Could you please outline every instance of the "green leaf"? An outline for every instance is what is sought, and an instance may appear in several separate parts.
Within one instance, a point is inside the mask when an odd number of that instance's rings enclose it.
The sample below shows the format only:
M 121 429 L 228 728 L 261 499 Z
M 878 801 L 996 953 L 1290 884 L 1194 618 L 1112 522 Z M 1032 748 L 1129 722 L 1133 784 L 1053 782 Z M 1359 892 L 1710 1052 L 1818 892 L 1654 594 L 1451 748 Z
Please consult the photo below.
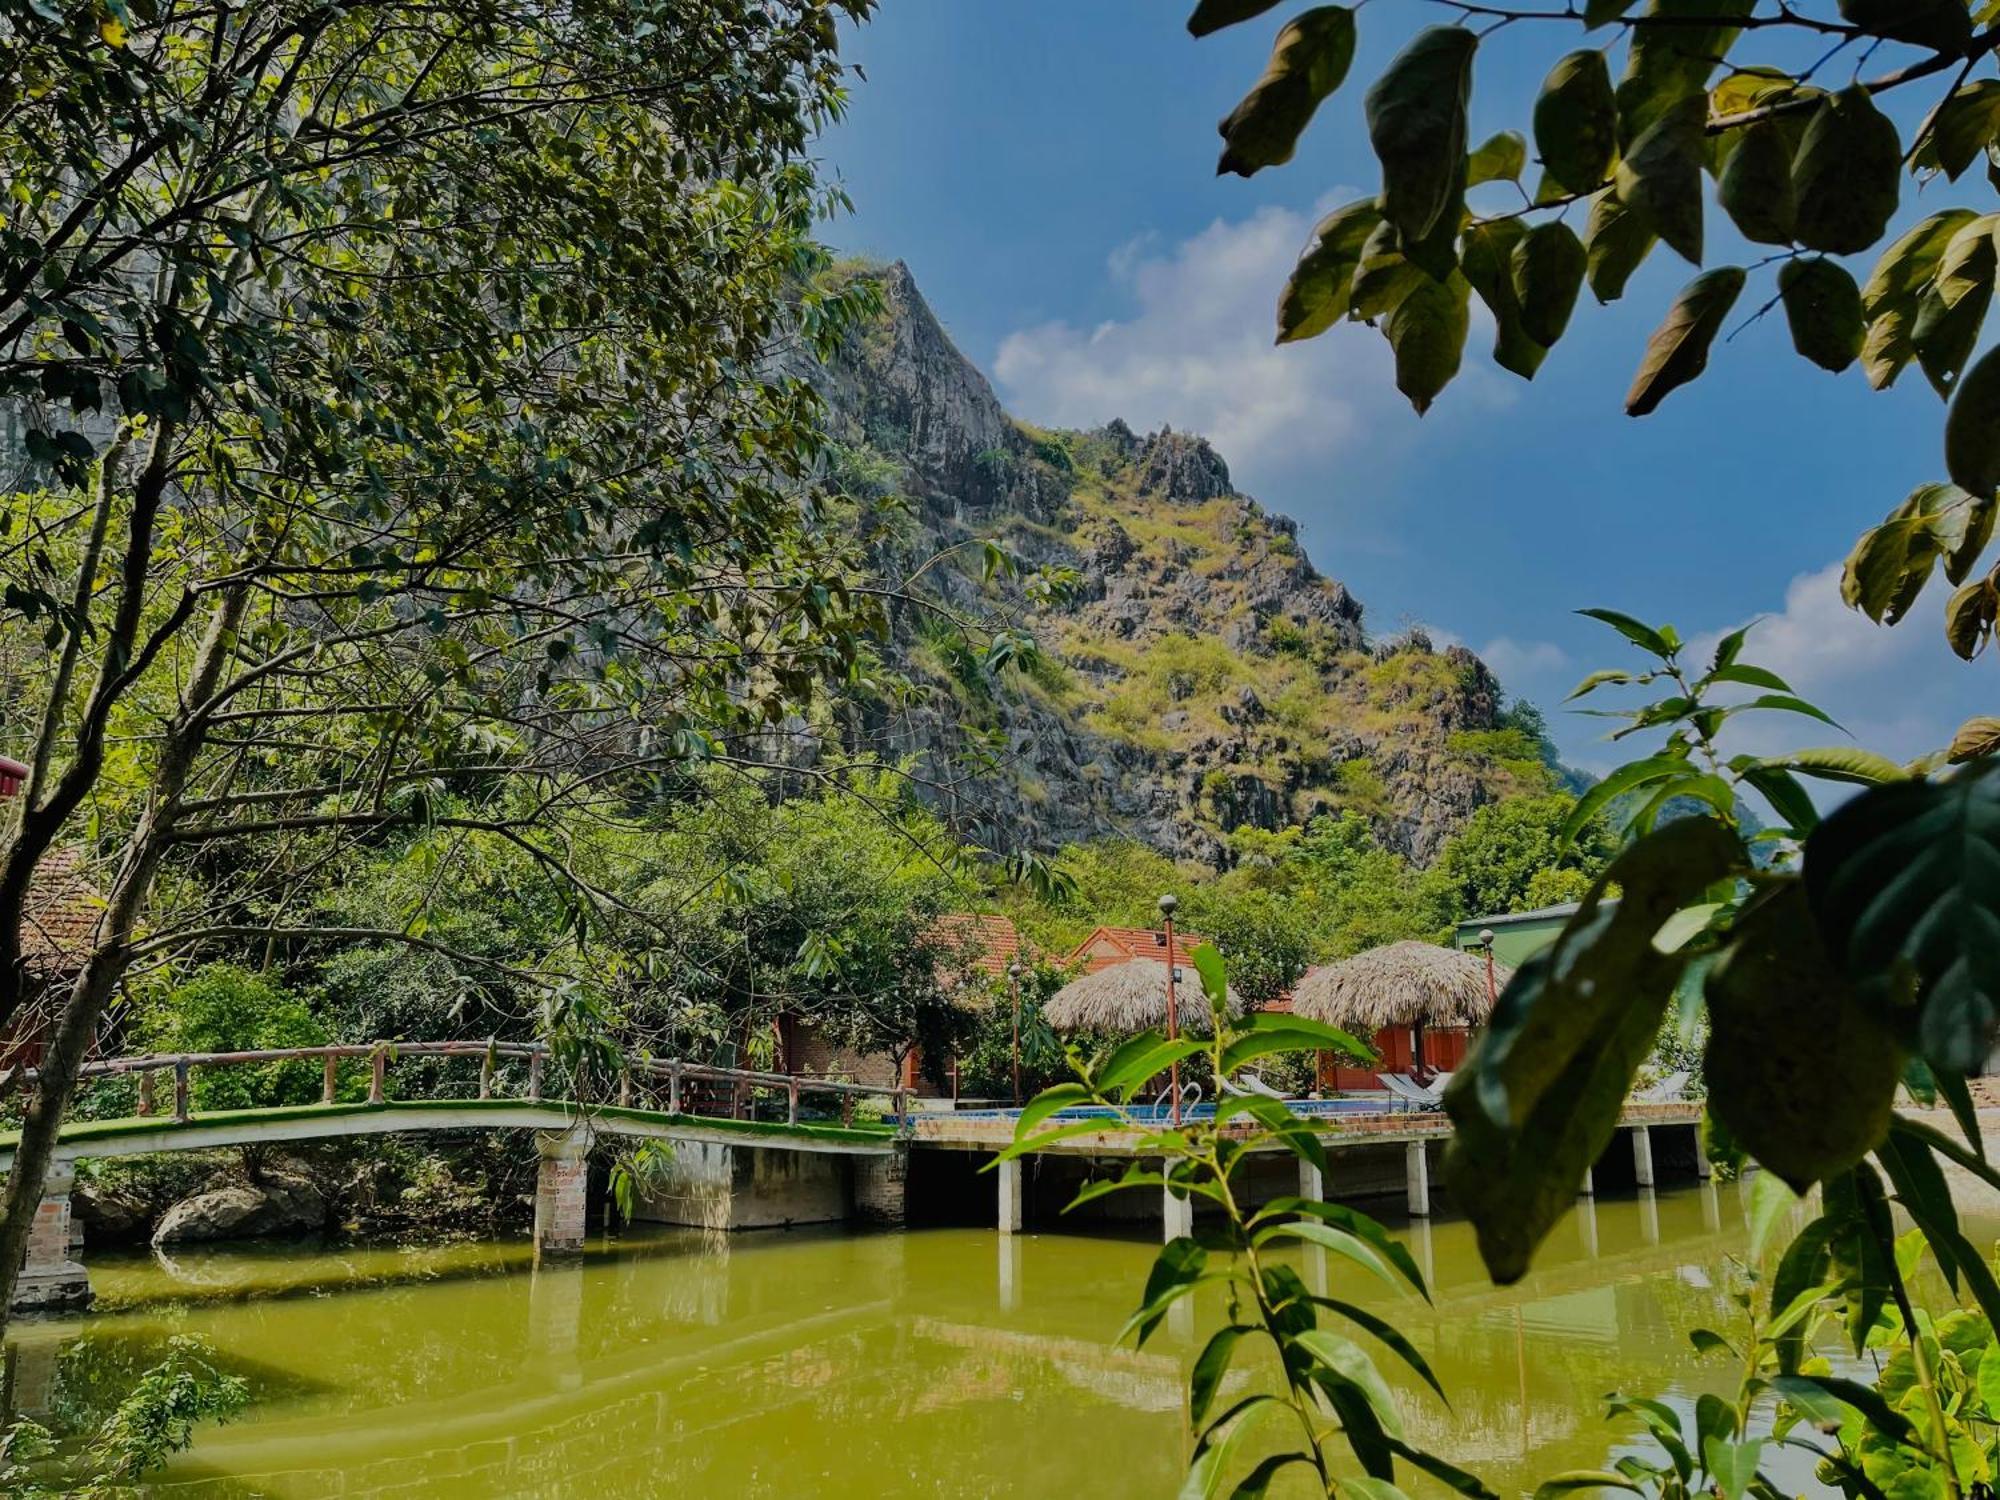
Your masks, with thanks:
M 1119 1342 L 1129 1333 L 1136 1332 L 1138 1345 L 1143 1346 L 1174 1301 L 1190 1292 L 1201 1280 L 1207 1264 L 1208 1252 L 1191 1237 L 1180 1236 L 1166 1243 L 1156 1257 L 1143 1293 L 1141 1305 L 1118 1335 Z
M 1223 1054 L 1221 1067 L 1224 1076 L 1230 1076 L 1258 1058 L 1281 1053 L 1316 1052 L 1327 1046 L 1324 1038 L 1315 1031 L 1301 1030 L 1264 1032 L 1247 1035 L 1230 1044 Z M 1372 1055 L 1358 1040 L 1350 1036 L 1340 1050 L 1354 1060 L 1361 1061 Z
M 1395 1439 L 1386 1439 L 1386 1445 L 1391 1452 L 1469 1500 L 1499 1500 L 1497 1494 L 1474 1475 L 1436 1456 Z
M 1762 120 L 1733 133 L 1739 137 L 1721 172 L 1718 184 L 1718 200 L 1744 237 L 1758 243 L 1787 246 L 1793 239 L 1796 208 L 1792 180 L 1792 144 L 1782 123 L 1775 119 Z
M 1230 1324 L 1220 1329 L 1212 1336 L 1196 1359 L 1189 1378 L 1189 1413 L 1191 1421 L 1198 1425 L 1203 1422 L 1233 1358 L 1236 1346 L 1244 1336 L 1261 1330 L 1241 1324 Z
M 1398 1271 L 1411 1287 L 1428 1301 L 1430 1296 L 1420 1268 L 1408 1249 L 1373 1218 L 1345 1205 L 1285 1196 L 1272 1200 L 1258 1215 L 1259 1222 L 1267 1215 L 1298 1214 L 1312 1217 L 1354 1236 L 1371 1246 Z
M 1829 371 L 1840 372 L 1856 361 L 1866 337 L 1859 290 L 1850 274 L 1835 262 L 1822 259 L 1790 260 L 1779 270 L 1778 285 L 1795 349 L 1803 357 Z
M 1375 1337 L 1399 1357 L 1426 1382 L 1448 1407 L 1449 1401 L 1441 1382 L 1413 1343 L 1393 1324 L 1354 1304 L 1327 1298 L 1314 1298 L 1316 1304 L 1345 1318 Z
M 1314 1244 L 1340 1255 L 1376 1275 L 1387 1285 L 1395 1287 L 1396 1280 L 1385 1260 L 1366 1242 L 1359 1237 L 1332 1225 L 1306 1220 L 1296 1220 L 1273 1225 L 1259 1232 L 1254 1238 L 1261 1244 L 1291 1239 Z
M 1403 253 L 1399 236 L 1393 225 L 1383 221 L 1372 231 L 1364 244 L 1352 287 L 1351 315 L 1358 319 L 1373 319 L 1391 311 L 1418 285 L 1427 279 L 1425 273 L 1413 266 Z
M 1954 483 L 1976 497 L 1991 497 L 2000 485 L 2000 349 L 1989 349 L 1958 381 L 1946 420 L 1945 435 L 1946 470 Z
M 1469 285 L 1463 276 L 1455 273 L 1444 283 L 1423 274 L 1388 314 L 1384 330 L 1395 356 L 1396 385 L 1421 416 L 1458 371 L 1469 326 Z
M 1128 1057 L 1114 1070 L 1108 1070 L 1098 1079 L 1098 1087 L 1103 1094 L 1118 1094 L 1129 1100 L 1131 1094 L 1178 1063 L 1205 1052 L 1207 1048 L 1204 1039 L 1183 1037 L 1172 1042 L 1156 1039 L 1150 1047 Z
M 1824 780 L 1861 785 L 1873 785 L 1907 779 L 1904 769 L 1886 757 L 1855 747 L 1838 746 L 1802 750 L 1760 761 L 1762 766 L 1796 773 Z
M 1035 1096 L 1022 1110 L 1016 1122 L 1015 1135 L 1017 1140 L 1024 1138 L 1044 1120 L 1062 1109 L 1090 1100 L 1090 1091 L 1081 1084 L 1072 1082 L 1054 1085 Z
M 1889 388 L 1914 356 L 1915 352 L 1912 336 L 1917 313 L 1915 303 L 1898 303 L 1885 308 L 1871 319 L 1862 350 L 1862 364 L 1871 388 L 1878 391 Z
M 1587 1490 L 1620 1490 L 1642 1495 L 1646 1493 L 1639 1485 L 1613 1471 L 1571 1470 L 1558 1473 L 1541 1482 L 1534 1492 L 1535 1500 L 1549 1500 Z
M 1559 838 L 1565 848 L 1572 844 L 1580 832 L 1613 801 L 1636 788 L 1665 780 L 1678 780 L 1699 774 L 1689 761 L 1679 757 L 1662 755 L 1624 764 L 1590 787 L 1573 805 L 1563 821 Z
M 1704 679 L 1704 684 L 1727 683 L 1767 688 L 1784 693 L 1792 692 L 1789 683 L 1777 674 L 1766 669 L 1749 664 L 1731 662 L 1714 668 Z
M 1826 97 L 1811 116 L 1793 164 L 1796 239 L 1809 248 L 1836 254 L 1853 254 L 1867 249 L 1880 239 L 1899 202 L 1902 150 L 1895 124 L 1874 105 L 1866 88 L 1856 85 Z
M 1796 1190 L 1849 1168 L 1880 1142 L 1888 1126 L 1902 1070 L 1902 1048 L 1857 994 L 1823 948 L 1801 882 L 1788 880 L 1768 886 L 1738 917 L 1730 945 L 1704 978 L 1711 1032 L 1704 1057 L 1709 1109 L 1756 1160 Z
M 1630 211 L 1618 199 L 1614 188 L 1608 188 L 1593 198 L 1585 236 L 1588 257 L 1587 276 L 1593 294 L 1602 305 L 1618 300 L 1631 275 L 1643 261 L 1658 238 L 1644 215 Z
M 2000 590 L 1991 578 L 1983 578 L 1967 584 L 1955 592 L 1947 603 L 1945 625 L 1947 642 L 1956 655 L 1968 661 L 1973 660 L 1988 643 L 2000 614 Z
M 1964 722 L 1956 732 L 1947 752 L 1949 761 L 1954 764 L 1960 764 L 2000 752 L 2000 717 L 1988 716 L 1976 716 Z
M 1179 1495 L 1180 1500 L 1210 1500 L 1219 1490 L 1225 1472 L 1232 1466 L 1250 1431 L 1267 1415 L 1290 1409 L 1274 1396 L 1256 1395 L 1247 1398 L 1232 1408 L 1201 1436 Z
M 1275 7 L 1280 0 L 1200 0 L 1186 25 L 1193 36 L 1202 37 L 1227 27 L 1255 17 Z
M 1372 1360 L 1357 1343 L 1327 1329 L 1313 1328 L 1295 1336 L 1290 1342 L 1314 1360 L 1328 1367 L 1363 1392 L 1386 1434 L 1401 1438 L 1403 1434 L 1400 1412 L 1389 1387 Z
M 1552 347 L 1563 335 L 1586 274 L 1587 253 L 1573 231 L 1561 221 L 1550 221 L 1527 232 L 1513 250 L 1511 261 L 1512 277 L 1521 309 L 1522 328 L 1529 338 L 1543 347 Z
M 1781 1371 L 1793 1374 L 1798 1368 L 1804 1353 L 1804 1315 L 1824 1291 L 1826 1272 L 1831 1260 L 1830 1243 L 1839 1226 L 1836 1220 L 1824 1215 L 1810 1222 L 1788 1245 L 1771 1280 L 1768 1308 L 1771 1320 L 1793 1319 L 1788 1326 L 1775 1334 L 1766 1333 L 1774 1342 Z
M 1706 95 L 1693 95 L 1666 109 L 1634 142 L 1618 166 L 1615 185 L 1619 201 L 1642 216 L 1656 235 L 1697 267 L 1702 259 L 1704 130 L 1707 114 Z
M 1471 186 L 1496 181 L 1518 181 L 1525 169 L 1527 148 L 1525 138 L 1517 132 L 1501 131 L 1492 136 L 1469 155 L 1467 167 L 1467 185 Z
M 1277 343 L 1284 344 L 1318 336 L 1347 312 L 1363 247 L 1382 219 L 1373 198 L 1339 208 L 1321 220 L 1315 230 L 1314 242 L 1296 265 L 1279 299 Z
M 1514 249 L 1525 236 L 1525 227 L 1515 218 L 1470 225 L 1462 239 L 1461 264 L 1462 274 L 1493 315 L 1496 329 L 1493 359 L 1503 368 L 1526 379 L 1533 379 L 1548 350 L 1526 334 L 1512 272 Z
M 1671 392 L 1699 376 L 1706 367 L 1710 346 L 1745 284 L 1746 274 L 1740 267 L 1724 267 L 1702 273 L 1684 287 L 1658 330 L 1653 334 L 1625 402 L 1628 416 L 1646 416 Z
M 2000 778 L 1991 762 L 1980 762 L 1943 781 L 1905 781 L 1867 789 L 1823 821 L 1806 844 L 1805 877 L 1815 916 L 1840 962 L 1863 993 L 1885 1007 L 1899 1005 L 1914 979 L 1920 996 L 1919 1049 L 1935 1068 L 1971 1075 L 1983 1063 L 2000 1010 Z
M 1764 694 L 1735 707 L 1742 710 L 1763 710 L 1787 712 L 1815 719 L 1836 728 L 1842 727 L 1822 710 L 1808 701 L 1790 694 Z
M 1799 1195 L 1773 1174 L 1765 1173 L 1758 1176 L 1751 1185 L 1749 1257 L 1752 1263 L 1761 1262 L 1776 1228 L 1799 1202 Z
M 1819 820 L 1819 814 L 1809 795 L 1793 776 L 1786 771 L 1757 766 L 1741 769 L 1742 780 L 1765 798 L 1785 824 L 1792 836 L 1802 838 Z
M 1616 104 L 1604 53 L 1594 48 L 1571 52 L 1558 61 L 1547 77 L 1534 107 L 1533 125 L 1536 148 L 1549 179 L 1568 193 L 1593 192 L 1604 183 L 1615 153 L 1617 138 Z
M 1843 20 L 1873 35 L 1948 54 L 1962 50 L 1972 35 L 1972 22 L 1964 0 L 1839 0 L 1838 9 Z
M 1970 209 L 1954 208 L 1929 215 L 1900 237 L 1882 255 L 1862 292 L 1864 312 L 1872 319 L 1894 303 L 1911 301 L 1922 287 L 1931 280 L 1946 247 L 1958 230 L 1978 216 Z
M 991 1170 L 1001 1164 L 1052 1146 L 1062 1141 L 1090 1134 L 1100 1134 L 1117 1126 L 1114 1120 L 1096 1119 L 1069 1123 L 1031 1136 L 1017 1135 L 1015 1139 L 995 1155 L 981 1170 Z
M 1920 516 L 1896 515 L 1862 535 L 1845 563 L 1842 580 L 1842 599 L 1878 622 L 1894 624 L 1911 605 L 1938 558 L 1928 521 Z
M 1704 1463 L 1715 1484 L 1715 1492 L 1723 1500 L 1741 1500 L 1756 1473 L 1760 1461 L 1764 1439 L 1756 1438 L 1731 1441 L 1710 1437 L 1703 1444 Z
M 1600 878 L 1550 948 L 1521 964 L 1499 999 L 1487 1034 L 1445 1091 L 1445 1108 L 1456 1128 L 1445 1159 L 1451 1193 L 1475 1226 L 1482 1255 L 1495 1280 L 1508 1284 L 1522 1276 L 1537 1243 L 1573 1204 L 1578 1182 L 1609 1143 L 1633 1075 L 1654 1045 L 1662 1015 L 1686 960 L 1657 952 L 1651 938 L 1674 912 L 1745 863 L 1742 844 L 1711 818 L 1689 818 L 1669 824 L 1627 848 Z M 1605 890 L 1614 883 L 1623 891 L 1617 903 L 1605 904 Z
M 1993 294 L 1996 262 L 1994 230 L 2000 216 L 1985 216 L 1964 226 L 1947 245 L 1931 291 L 1921 299 L 1910 337 L 1924 371 L 1939 394 L 1947 396 L 1975 345 Z
M 1219 1013 L 1227 1010 L 1229 1001 L 1225 961 L 1219 949 L 1208 943 L 1202 943 L 1195 948 L 1190 956 L 1200 978 L 1204 994 L 1212 1010 Z
M 1262 78 L 1217 128 L 1225 143 L 1217 168 L 1218 174 L 1234 172 L 1245 177 L 1290 160 L 1298 140 L 1321 101 L 1339 87 L 1351 65 L 1355 44 L 1354 12 L 1343 6 L 1325 5 L 1306 10 L 1280 30 Z
M 1675 653 L 1665 633 L 1646 625 L 1632 616 L 1601 607 L 1578 609 L 1578 614 L 1595 619 L 1612 627 L 1627 639 L 1663 661 L 1670 660 Z M 1580 690 L 1571 697 L 1580 695 Z
M 1365 1475 L 1357 1478 L 1348 1478 L 1341 1481 L 1341 1493 L 1352 1493 L 1367 1500 L 1409 1500 L 1404 1491 L 1391 1482 Z
M 1277 1474 L 1287 1467 L 1294 1465 L 1312 1466 L 1310 1459 L 1303 1453 L 1281 1453 L 1263 1458 L 1231 1492 L 1231 1500 L 1263 1500 Z
M 1954 182 L 1980 156 L 2000 128 L 2000 80 L 1980 79 L 1957 88 L 1938 108 L 1929 133 L 1917 155 L 1916 165 L 1936 165 Z
M 1382 211 L 1408 242 L 1425 238 L 1445 214 L 1461 181 L 1476 38 L 1466 27 L 1446 26 L 1423 30 L 1388 66 L 1367 93 L 1366 112 L 1371 143 L 1383 169 Z

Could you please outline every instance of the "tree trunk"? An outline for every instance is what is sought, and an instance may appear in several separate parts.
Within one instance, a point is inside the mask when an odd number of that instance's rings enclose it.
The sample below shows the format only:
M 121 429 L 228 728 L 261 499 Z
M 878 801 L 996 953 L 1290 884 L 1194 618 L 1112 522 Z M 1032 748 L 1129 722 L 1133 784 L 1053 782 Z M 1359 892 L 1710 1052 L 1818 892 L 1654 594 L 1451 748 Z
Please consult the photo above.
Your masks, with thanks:
M 249 590 L 240 584 L 221 595 L 202 641 L 181 701 L 193 707 L 167 735 L 147 807 L 131 837 L 99 923 L 94 949 L 69 991 L 40 1066 L 36 1090 L 28 1103 L 15 1156 L 0 1202 L 0 1335 L 5 1333 L 25 1254 L 26 1240 L 41 1199 L 44 1181 L 58 1142 L 62 1122 L 105 1006 L 131 960 L 134 930 L 179 814 L 183 792 L 206 733 L 205 705 L 213 697 L 231 654 Z

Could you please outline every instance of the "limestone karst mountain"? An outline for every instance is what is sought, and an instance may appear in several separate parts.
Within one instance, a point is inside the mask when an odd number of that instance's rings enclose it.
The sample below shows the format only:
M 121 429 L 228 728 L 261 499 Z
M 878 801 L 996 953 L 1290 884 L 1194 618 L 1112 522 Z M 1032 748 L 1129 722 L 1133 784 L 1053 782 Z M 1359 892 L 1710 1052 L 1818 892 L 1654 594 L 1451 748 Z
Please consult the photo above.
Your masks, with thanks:
M 1274 829 L 1340 808 L 1363 813 L 1386 842 L 1423 860 L 1483 802 L 1551 784 L 1544 742 L 1505 711 L 1499 682 L 1476 656 L 1459 646 L 1438 650 L 1418 633 L 1371 641 L 1358 599 L 1304 556 L 1294 523 L 1235 490 L 1224 461 L 1203 438 L 1169 431 L 1140 436 L 1120 421 L 1092 431 L 1043 431 L 1009 416 L 982 374 L 953 346 L 903 264 L 839 270 L 877 278 L 884 308 L 816 378 L 831 404 L 850 490 L 903 496 L 907 510 L 877 553 L 885 577 L 910 578 L 919 601 L 898 608 L 890 655 L 918 692 L 858 709 L 845 726 L 851 742 L 911 759 L 934 799 L 956 819 L 1019 847 L 1118 833 L 1205 865 L 1228 862 L 1227 833 L 1244 825 Z M 1013 620 L 1035 647 L 993 651 L 983 622 Z M 1019 573 L 991 569 L 986 539 L 1022 560 Z M 1030 585 L 1037 576 L 1064 584 L 1052 598 Z

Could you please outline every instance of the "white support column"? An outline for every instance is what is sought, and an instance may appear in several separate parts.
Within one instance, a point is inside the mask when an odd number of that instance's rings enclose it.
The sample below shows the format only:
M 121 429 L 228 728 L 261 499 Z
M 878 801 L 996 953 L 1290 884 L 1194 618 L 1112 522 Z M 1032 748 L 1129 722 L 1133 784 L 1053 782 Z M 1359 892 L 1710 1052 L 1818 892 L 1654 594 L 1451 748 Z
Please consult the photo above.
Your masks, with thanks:
M 1587 1199 L 1594 1199 L 1594 1170 L 1586 1167 L 1579 1189 L 1579 1197 Z
M 1631 1128 L 1636 1186 L 1650 1189 L 1656 1185 L 1649 1127 L 1642 1125 Z
M 29 1228 L 23 1263 L 16 1285 L 13 1306 L 15 1311 L 73 1309 L 87 1306 L 94 1296 L 84 1267 L 70 1257 L 71 1208 L 70 1195 L 74 1180 L 74 1162 L 58 1159 L 50 1163 L 43 1182 L 43 1194 Z
M 1004 1235 L 998 1238 L 998 1279 L 999 1305 L 1003 1311 L 1014 1311 L 1020 1307 L 1023 1252 L 1023 1242 L 1018 1236 Z
M 1431 1211 L 1430 1188 L 1426 1142 L 1419 1140 L 1406 1143 L 1406 1179 L 1408 1212 L 1414 1217 L 1427 1217 Z
M 1023 1225 L 1022 1161 L 1019 1157 L 999 1163 L 996 1173 L 998 1180 L 998 1230 L 1001 1235 L 1013 1235 L 1021 1232 Z
M 1596 1205 L 1593 1195 L 1585 1195 L 1579 1201 L 1576 1211 L 1581 1245 L 1586 1258 L 1595 1259 L 1599 1253 L 1599 1237 Z
M 534 1210 L 534 1244 L 537 1259 L 581 1255 L 587 1234 L 587 1209 L 588 1155 L 591 1142 L 588 1127 L 579 1126 L 535 1138 L 540 1159 Z
M 1713 1178 L 1713 1167 L 1707 1150 L 1702 1124 L 1698 1121 L 1694 1128 L 1694 1137 L 1697 1173 L 1698 1179 L 1705 1183 Z
M 1301 1198 L 1313 1201 L 1324 1201 L 1325 1196 L 1324 1183 L 1324 1175 L 1320 1169 L 1301 1157 L 1298 1170 L 1299 1180 L 1298 1194 Z
M 1193 1200 L 1184 1196 L 1176 1196 L 1170 1188 L 1163 1188 L 1163 1243 L 1193 1234 Z

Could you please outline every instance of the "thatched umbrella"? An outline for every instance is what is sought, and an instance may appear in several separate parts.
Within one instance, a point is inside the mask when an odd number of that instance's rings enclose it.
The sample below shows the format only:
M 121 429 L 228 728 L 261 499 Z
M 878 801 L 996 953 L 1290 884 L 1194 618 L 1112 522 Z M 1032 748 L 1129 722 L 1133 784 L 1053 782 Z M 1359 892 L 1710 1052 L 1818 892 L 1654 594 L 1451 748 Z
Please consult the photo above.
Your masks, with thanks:
M 1406 1025 L 1412 1028 L 1414 1057 L 1421 1061 L 1421 1030 L 1426 1026 L 1447 1028 L 1481 1025 L 1491 1012 L 1487 956 L 1418 941 L 1403 941 L 1363 952 L 1348 959 L 1310 971 L 1294 988 L 1293 1014 L 1344 1028 L 1364 1038 L 1388 1026 Z M 1496 963 L 1491 974 L 1494 991 L 1505 985 L 1513 971 Z
M 1104 968 L 1069 983 L 1047 1002 L 1042 1012 L 1046 1022 L 1057 1031 L 1096 1031 L 1130 1034 L 1166 1023 L 1168 965 L 1155 959 L 1136 959 Z M 1198 974 L 1190 964 L 1179 966 L 1173 982 L 1180 1029 L 1198 1034 L 1209 1031 L 1209 1006 Z M 1236 1016 L 1244 1011 L 1240 998 L 1232 988 L 1228 993 L 1229 1011 Z

